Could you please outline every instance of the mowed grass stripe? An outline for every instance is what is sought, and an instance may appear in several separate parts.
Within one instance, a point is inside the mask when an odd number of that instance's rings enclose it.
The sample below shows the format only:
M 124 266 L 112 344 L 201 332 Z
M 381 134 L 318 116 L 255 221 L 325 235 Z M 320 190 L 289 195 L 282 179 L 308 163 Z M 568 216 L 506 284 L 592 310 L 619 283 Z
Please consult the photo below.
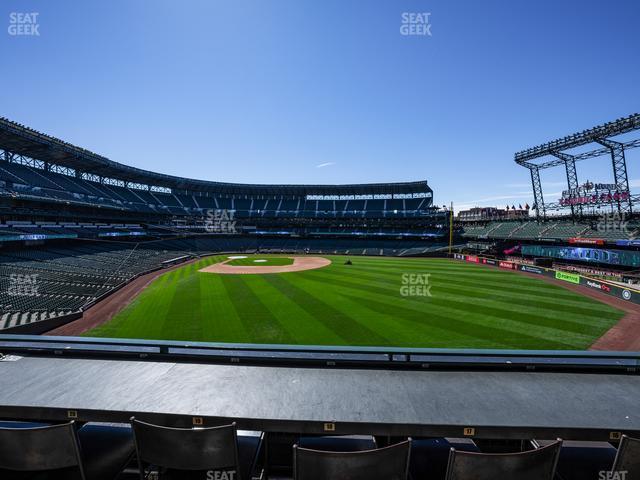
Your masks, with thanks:
M 272 283 L 278 275 L 255 275 L 253 285 L 254 293 L 261 295 L 262 302 L 275 318 L 280 319 L 280 325 L 284 328 L 297 344 L 307 344 L 317 342 L 320 338 L 324 344 L 344 344 L 346 340 L 333 331 L 302 308 L 297 303 L 281 293 Z
M 368 308 L 368 299 L 355 296 L 350 297 L 344 294 L 347 287 L 334 289 L 338 296 L 343 298 L 340 304 L 349 299 L 354 305 L 350 306 L 350 310 L 359 312 L 358 320 L 387 337 L 392 336 L 394 340 L 389 345 L 397 344 L 400 333 L 406 334 L 409 342 L 415 343 L 417 339 L 425 339 L 419 345 L 424 346 L 435 345 L 439 339 L 458 344 L 477 344 L 479 339 L 473 336 L 473 332 L 467 332 L 455 331 L 430 322 L 425 322 L 426 316 L 423 311 L 418 311 L 420 319 L 409 318 L 399 315 L 392 310 L 384 311 Z M 398 290 L 392 294 L 386 292 L 381 294 L 377 292 L 368 298 L 383 298 L 395 305 L 400 298 Z M 305 276 L 306 282 L 317 282 L 316 275 Z M 497 341 L 491 345 L 496 348 L 503 348 L 508 347 Z M 317 288 L 322 289 L 322 285 L 327 283 L 321 281 Z M 336 282 L 331 280 L 330 284 L 340 287 Z M 359 285 L 367 285 L 366 282 L 360 282 Z
M 595 304 L 597 308 L 591 309 L 572 308 L 547 301 L 549 295 L 529 295 L 525 298 L 507 291 L 501 291 L 487 290 L 481 287 L 474 288 L 470 287 L 464 288 L 458 286 L 457 282 L 449 284 L 436 277 L 429 280 L 432 286 L 431 291 L 433 295 L 435 305 L 442 304 L 464 311 L 469 310 L 469 297 L 474 298 L 475 305 L 496 309 L 494 315 L 513 319 L 515 313 L 519 315 L 523 312 L 528 312 L 530 319 L 539 318 L 541 326 L 550 326 L 549 321 L 562 324 L 558 328 L 581 333 L 599 334 L 602 328 L 607 328 L 620 317 L 620 312 L 604 304 Z M 377 275 L 376 282 L 364 282 L 363 277 L 347 276 L 338 275 L 329 271 L 321 271 L 317 276 L 329 282 L 344 286 L 365 284 L 378 287 L 380 294 L 399 294 L 401 283 L 401 278 L 394 275 Z M 577 301 L 581 298 L 578 294 L 574 294 Z M 532 304 L 535 305 L 535 315 L 532 311 Z M 563 313 L 562 317 L 558 316 L 559 311 Z
M 366 299 L 368 308 L 375 309 L 381 312 L 392 312 L 405 318 L 413 318 L 422 320 L 449 330 L 469 336 L 476 340 L 471 343 L 450 345 L 457 348 L 472 348 L 492 342 L 498 342 L 508 348 L 514 348 L 518 345 L 525 346 L 516 348 L 530 348 L 534 345 L 545 345 L 541 348 L 556 349 L 574 348 L 575 344 L 554 340 L 541 336 L 528 334 L 519 329 L 515 329 L 505 323 L 499 324 L 494 319 L 468 312 L 455 318 L 445 315 L 441 315 L 434 312 L 425 315 L 419 310 L 413 308 L 408 304 L 391 303 L 385 298 L 372 296 Z M 343 293 L 347 298 L 351 296 L 347 293 Z M 431 343 L 424 346 L 436 346 Z
M 169 307 L 166 311 L 160 334 L 166 339 L 183 339 L 202 338 L 204 333 L 200 309 L 200 302 L 201 296 L 200 292 L 199 277 L 193 274 L 193 264 L 182 269 L 176 270 L 178 274 L 172 285 L 173 295 Z M 189 305 L 189 308 L 184 308 L 185 303 Z M 181 292 L 177 296 L 176 292 Z
M 381 291 L 379 290 L 370 298 L 388 302 L 394 308 L 404 301 L 415 302 L 415 306 L 411 305 L 423 316 L 424 304 L 414 299 L 410 300 L 399 295 L 399 284 L 394 292 Z M 461 311 L 455 311 L 449 307 L 436 307 L 430 304 L 430 310 L 434 310 L 451 319 L 447 323 L 455 322 L 459 320 L 458 316 L 469 312 Z M 519 335 L 522 331 L 531 328 L 527 325 L 518 324 L 507 318 L 503 323 L 503 327 L 516 331 Z M 317 288 L 321 289 L 323 284 L 327 285 L 327 282 L 318 281 L 318 275 L 314 275 L 307 278 L 308 282 L 318 282 Z M 347 288 L 355 286 L 342 283 L 338 280 L 334 279 L 329 283 Z M 564 332 L 555 329 L 549 336 L 562 335 Z M 346 297 L 344 294 L 344 288 L 340 288 L 339 293 L 346 298 L 354 300 L 358 297 Z M 360 289 L 365 289 L 369 288 L 366 282 L 359 282 Z M 470 330 L 466 332 L 468 336 L 474 336 L 474 332 Z M 374 327 L 370 323 L 370 318 L 366 318 L 367 325 Z M 463 333 L 464 329 L 458 329 L 456 333 Z M 431 304 L 432 297 L 425 300 Z M 366 303 L 362 303 L 361 308 L 366 307 Z M 389 314 L 390 311 L 383 312 Z M 394 318 L 397 318 L 397 313 Z
M 360 267 L 359 271 L 371 275 L 377 274 L 382 275 L 397 275 L 397 279 L 401 280 L 403 274 L 429 274 L 433 278 L 443 279 L 450 283 L 455 282 L 465 286 L 480 287 L 488 289 L 494 289 L 498 291 L 507 290 L 512 294 L 517 294 L 526 295 L 531 292 L 538 293 L 556 293 L 559 299 L 565 299 L 570 301 L 574 298 L 573 293 L 544 282 L 531 283 L 531 279 L 515 273 L 507 274 L 507 276 L 499 275 L 499 272 L 494 272 L 490 271 L 483 274 L 472 272 L 463 271 L 455 273 L 432 269 L 428 267 L 424 267 L 421 269 L 403 270 L 387 269 L 372 267 Z M 505 289 L 508 284 L 509 289 Z
M 222 281 L 223 286 L 231 299 L 238 318 L 242 321 L 251 338 L 261 338 L 263 343 L 283 343 L 285 344 L 294 343 L 294 339 L 282 326 L 278 320 L 265 306 L 262 302 L 259 295 L 255 294 L 248 284 L 255 281 L 254 275 L 224 275 Z
M 90 333 L 105 336 L 239 342 L 317 344 L 421 346 L 489 348 L 586 348 L 624 313 L 557 286 L 511 272 L 441 259 L 416 259 L 374 258 L 329 256 L 333 264 L 322 269 L 296 273 L 236 276 L 199 273 L 200 268 L 228 259 L 228 254 L 203 259 L 159 277 L 128 307 L 109 323 Z M 430 273 L 433 298 L 399 297 L 403 273 Z M 348 257 L 355 265 L 343 265 Z
M 354 289 L 352 286 L 339 289 L 339 295 L 357 304 L 362 312 L 371 312 L 363 315 L 369 323 L 372 317 L 381 318 L 385 324 L 391 328 L 396 339 L 399 331 L 405 332 L 411 345 L 418 347 L 428 347 L 467 346 L 471 348 L 478 345 L 483 345 L 487 348 L 511 348 L 511 345 L 502 342 L 500 338 L 491 338 L 479 336 L 471 329 L 451 328 L 451 323 L 457 321 L 450 317 L 438 316 L 431 313 L 426 313 L 418 308 L 412 311 L 398 309 L 400 297 L 382 294 L 370 291 L 364 287 Z M 398 344 L 393 342 L 389 345 Z M 379 307 L 384 304 L 384 308 Z
M 338 337 L 336 333 L 314 317 L 310 315 L 295 302 L 280 293 L 271 283 L 278 276 L 265 274 L 264 279 L 269 284 L 275 294 L 268 297 L 280 298 L 275 308 L 290 312 L 293 304 L 297 309 L 294 325 L 291 329 L 292 333 L 300 343 L 318 342 L 318 338 L 322 338 L 322 344 L 332 345 L 341 344 L 349 344 L 343 338 Z M 362 318 L 366 320 L 368 325 L 378 325 L 386 331 L 394 331 L 393 338 L 408 342 L 415 339 L 416 335 L 426 338 L 434 337 L 439 338 L 446 337 L 458 341 L 464 341 L 469 337 L 453 334 L 445 330 L 433 328 L 432 326 L 418 325 L 412 322 L 380 314 L 378 312 L 367 309 L 365 305 L 358 304 L 358 309 L 362 311 Z M 386 345 L 393 345 L 393 341 L 388 339 Z M 314 331 L 320 326 L 321 331 Z M 293 334 L 294 329 L 300 334 Z
M 555 298 L 562 300 L 572 301 L 577 297 L 574 293 L 560 288 L 554 285 L 541 281 L 532 283 L 530 278 L 526 277 L 515 272 L 502 272 L 498 270 L 486 270 L 483 272 L 472 272 L 466 271 L 455 274 L 445 270 L 434 269 L 429 266 L 427 271 L 424 267 L 420 269 L 393 271 L 372 267 L 359 267 L 358 269 L 369 274 L 378 274 L 383 275 L 409 273 L 424 273 L 431 274 L 432 277 L 445 278 L 450 282 L 460 282 L 461 285 L 474 286 L 483 286 L 488 288 L 503 289 L 508 287 L 511 290 L 520 294 L 525 295 L 532 291 L 543 293 L 553 293 Z
M 342 338 L 346 339 L 351 345 L 389 345 L 389 339 L 377 333 L 370 328 L 362 324 L 352 317 L 346 314 L 343 310 L 336 308 L 331 304 L 324 300 L 327 296 L 327 292 L 322 288 L 312 293 L 300 285 L 304 283 L 301 274 L 275 275 L 271 280 L 272 285 L 299 305 L 309 314 L 324 324 Z M 317 295 L 323 295 L 321 300 Z
M 573 333 L 579 342 L 587 341 L 593 336 L 584 333 L 584 326 L 579 324 L 571 325 L 572 330 L 567 329 L 564 323 L 560 326 L 556 326 L 558 319 L 549 319 L 528 314 L 518 311 L 509 311 L 493 307 L 487 307 L 476 304 L 472 313 L 468 311 L 468 304 L 438 297 L 402 297 L 398 288 L 394 294 L 378 287 L 362 284 L 357 285 L 339 281 L 334 279 L 335 283 L 343 286 L 343 295 L 346 295 L 345 291 L 358 296 L 367 301 L 376 301 L 387 304 L 392 309 L 398 307 L 422 313 L 424 309 L 424 303 L 429 303 L 431 313 L 424 317 L 430 319 L 432 313 L 439 315 L 444 318 L 450 318 L 449 322 L 469 321 L 478 327 L 482 326 L 494 328 L 498 327 L 508 332 L 520 335 L 526 332 L 530 336 L 547 340 L 566 336 L 568 331 Z M 475 336 L 471 329 L 468 335 Z M 531 334 L 532 330 L 536 332 L 535 336 Z M 530 327 L 535 324 L 535 331 Z
M 234 307 L 232 298 L 228 295 L 223 285 L 223 276 L 204 273 L 199 273 L 201 301 L 200 310 L 200 317 L 203 324 L 203 338 L 214 338 L 219 342 L 242 343 L 252 342 L 253 338 L 246 328 Z
M 128 338 L 143 338 L 164 339 L 160 332 L 165 319 L 165 315 L 169 308 L 175 291 L 172 287 L 171 271 L 158 278 L 150 285 L 114 318 L 110 321 L 85 334 L 105 337 Z M 145 336 L 140 336 L 143 331 Z
M 431 273 L 430 282 L 434 289 L 438 289 L 443 285 L 449 284 L 451 288 L 459 290 L 463 295 L 468 296 L 467 292 L 473 291 L 478 292 L 483 292 L 482 296 L 511 303 L 516 302 L 536 302 L 536 308 L 548 308 L 554 310 L 561 310 L 569 314 L 574 314 L 587 317 L 616 316 L 617 311 L 607 305 L 556 286 L 522 276 L 517 273 L 510 273 L 514 278 L 518 277 L 528 282 L 539 283 L 548 288 L 540 288 L 536 286 L 518 285 L 515 281 L 501 282 L 491 281 L 489 276 L 495 273 L 488 270 L 480 281 L 468 280 L 466 276 L 457 276 L 452 279 L 449 275 L 440 276 L 426 271 L 419 273 Z M 393 279 L 399 283 L 402 281 L 402 273 L 410 272 L 393 272 L 386 270 L 376 270 L 368 272 L 377 276 Z
M 507 330 L 516 332 L 529 331 L 534 325 L 536 334 L 542 338 L 553 338 L 571 332 L 587 339 L 594 335 L 598 335 L 602 330 L 602 326 L 594 327 L 584 323 L 567 321 L 550 312 L 545 315 L 538 313 L 533 313 L 525 306 L 520 307 L 509 304 L 492 302 L 481 298 L 477 299 L 472 312 L 468 309 L 468 301 L 458 300 L 450 296 L 437 293 L 432 290 L 433 297 L 401 297 L 399 286 L 388 288 L 359 283 L 349 283 L 343 280 L 333 279 L 334 283 L 348 289 L 363 291 L 372 294 L 372 298 L 385 302 L 388 297 L 391 303 L 400 305 L 423 312 L 425 308 L 424 302 L 428 302 L 430 311 L 456 319 L 462 316 L 471 316 L 478 323 L 482 323 L 482 319 Z
M 556 349 L 569 349 L 574 348 L 574 344 L 561 341 L 550 340 L 542 337 L 493 327 L 486 323 L 482 323 L 476 320 L 468 321 L 460 317 L 453 319 L 449 317 L 430 312 L 424 320 L 452 331 L 474 337 L 477 341 L 472 344 L 465 344 L 461 345 L 451 344 L 451 348 L 473 348 L 495 342 L 499 339 L 499 343 L 510 348 L 531 348 L 535 345 L 543 345 L 535 348 Z M 384 312 L 394 311 L 396 315 L 400 314 L 405 318 L 411 318 L 411 315 L 421 315 L 419 311 L 396 304 L 392 305 L 383 301 L 384 299 L 375 300 L 370 298 L 366 300 L 369 308 Z M 436 346 L 427 342 L 425 346 Z M 348 298 L 348 294 L 342 293 Z

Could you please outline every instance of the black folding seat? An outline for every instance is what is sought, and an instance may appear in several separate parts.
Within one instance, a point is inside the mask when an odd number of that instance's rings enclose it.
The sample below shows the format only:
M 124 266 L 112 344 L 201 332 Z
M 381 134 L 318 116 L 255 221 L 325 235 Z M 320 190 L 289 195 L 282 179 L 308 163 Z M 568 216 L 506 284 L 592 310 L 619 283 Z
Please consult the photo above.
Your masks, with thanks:
M 350 452 L 376 449 L 377 445 L 373 436 L 365 435 L 348 435 L 344 436 L 306 436 L 300 437 L 297 444 L 299 448 L 327 451 L 342 452 Z
M 622 478 L 622 472 L 627 472 L 623 475 L 628 480 L 635 480 L 640 479 L 640 439 L 633 438 L 623 435 L 611 471 L 615 473 L 619 473 L 619 477 Z
M 135 449 L 132 431 L 129 425 L 119 425 L 87 423 L 77 431 L 85 466 L 85 470 L 88 480 L 112 480 L 133 460 Z
M 440 480 L 444 478 L 447 470 L 448 461 L 451 449 L 454 448 L 458 451 L 476 452 L 480 451 L 471 439 L 439 438 L 424 438 L 416 439 L 414 438 L 412 442 L 410 469 L 412 479 L 429 480 Z
M 454 448 L 451 448 L 447 470 L 446 480 L 530 480 L 553 480 L 562 444 L 562 440 L 559 440 L 551 444 L 541 448 L 524 452 L 510 453 L 480 453 L 459 451 Z
M 581 480 L 587 478 L 599 479 L 600 472 L 608 471 L 613 463 L 616 455 L 616 450 L 612 445 L 607 442 L 575 441 L 565 441 L 562 446 L 556 471 L 556 476 L 557 480 Z M 536 441 L 537 444 L 544 445 L 550 443 L 545 441 Z
M 141 480 L 146 479 L 149 472 L 157 472 L 157 478 L 186 480 L 190 479 L 223 478 L 231 480 L 249 480 L 256 465 L 262 442 L 263 434 L 238 436 L 235 424 L 216 427 L 198 428 L 176 428 L 154 425 L 131 418 L 131 423 L 133 428 L 136 451 Z
M 349 452 L 323 451 L 301 448 L 295 444 L 293 448 L 294 480 L 404 480 L 408 479 L 408 473 L 411 444 L 411 439 L 388 447 L 372 450 Z
M 126 427 L 118 427 L 89 424 L 78 430 L 73 422 L 56 425 L 51 425 L 17 422 L 0 422 L 0 478 L 8 480 L 114 480 L 133 457 L 134 446 L 130 429 Z

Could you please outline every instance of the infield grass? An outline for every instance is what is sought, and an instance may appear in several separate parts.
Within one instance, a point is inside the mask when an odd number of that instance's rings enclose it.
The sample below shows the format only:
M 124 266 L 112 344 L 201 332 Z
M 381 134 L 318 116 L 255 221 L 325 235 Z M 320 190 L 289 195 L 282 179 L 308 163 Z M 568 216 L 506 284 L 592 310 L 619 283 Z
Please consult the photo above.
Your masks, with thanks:
M 200 268 L 228 259 L 227 255 L 206 258 L 161 275 L 114 318 L 85 335 L 108 337 L 251 343 L 326 345 L 520 349 L 586 349 L 622 317 L 624 313 L 607 305 L 557 286 L 513 272 L 444 259 L 350 257 L 354 265 L 344 265 L 347 256 L 327 256 L 333 263 L 325 268 L 300 272 L 256 275 L 223 275 L 198 272 Z M 422 278 L 410 275 L 429 274 L 430 296 L 401 296 L 403 282 Z M 278 256 L 249 256 L 248 260 L 267 258 L 276 263 Z M 424 288 L 413 292 L 426 293 Z
M 233 259 L 227 262 L 227 265 L 236 266 L 284 266 L 293 264 L 293 258 L 272 256 L 256 255 L 250 255 L 244 258 Z

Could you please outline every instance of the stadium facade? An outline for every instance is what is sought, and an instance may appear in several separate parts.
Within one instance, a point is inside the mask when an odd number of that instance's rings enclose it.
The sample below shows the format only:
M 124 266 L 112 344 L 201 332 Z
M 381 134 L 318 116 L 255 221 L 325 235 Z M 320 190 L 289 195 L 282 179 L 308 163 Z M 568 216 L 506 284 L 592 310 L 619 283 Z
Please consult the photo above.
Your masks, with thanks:
M 617 298 L 612 301 L 640 304 L 640 291 L 598 277 L 623 281 L 620 268 L 640 268 L 640 223 L 621 198 L 604 198 L 608 208 L 620 207 L 604 224 L 583 209 L 572 209 L 572 217 L 532 219 L 526 211 L 517 218 L 464 218 L 450 231 L 451 212 L 433 206 L 433 192 L 426 182 L 349 185 L 244 185 L 185 179 L 128 167 L 3 119 L 0 126 L 0 331 L 2 354 L 0 413 L 3 418 L 61 423 L 71 420 L 87 424 L 78 434 L 83 445 L 112 446 L 123 455 L 95 455 L 113 461 L 109 467 L 129 475 L 145 472 L 139 452 L 137 469 L 130 460 L 134 447 L 129 430 L 95 423 L 121 424 L 135 416 L 149 422 L 180 427 L 237 426 L 254 434 L 246 478 L 265 478 L 264 473 L 291 473 L 291 444 L 320 440 L 322 448 L 351 434 L 369 450 L 396 437 L 416 437 L 410 455 L 430 461 L 414 464 L 415 478 L 444 478 L 449 450 L 502 453 L 488 458 L 522 459 L 531 471 L 531 455 L 550 451 L 548 479 L 556 468 L 563 478 L 589 478 L 618 469 L 625 443 L 640 435 L 636 412 L 638 353 L 628 352 L 482 350 L 245 344 L 4 334 L 55 332 L 74 326 L 86 310 L 131 282 L 147 281 L 158 270 L 215 253 L 265 251 L 361 255 L 441 255 L 449 237 L 466 242 L 452 257 L 464 264 L 435 259 L 433 268 L 449 280 L 438 285 L 446 295 L 434 301 L 436 313 L 424 315 L 413 307 L 399 306 L 398 301 L 380 302 L 380 294 L 397 291 L 376 285 L 362 299 L 373 312 L 394 312 L 394 329 L 408 323 L 416 336 L 418 322 L 402 321 L 396 307 L 428 321 L 451 340 L 451 333 L 492 342 L 516 336 L 515 323 L 523 325 L 522 341 L 539 341 L 538 331 L 550 334 L 553 347 L 569 345 L 558 341 L 560 331 L 582 338 L 597 329 L 605 310 L 576 306 L 577 299 L 554 298 L 549 288 L 536 289 L 501 274 L 485 285 L 478 269 L 466 281 L 460 271 L 472 264 L 519 272 Z M 624 319 L 594 343 L 598 349 L 615 350 L 636 327 L 624 327 Z M 475 318 L 492 317 L 507 328 L 476 329 L 459 299 L 467 296 Z M 552 423 L 547 412 L 531 407 L 531 391 L 540 392 L 558 408 Z M 8 445 L 26 445 L 12 440 L 19 434 L 46 430 L 25 428 L 23 423 L 3 422 Z M 359 404 L 364 397 L 375 399 L 365 411 L 341 407 Z M 374 266 L 372 271 L 389 279 L 405 277 Z M 551 306 L 562 312 L 560 320 L 541 313 Z M 496 282 L 514 280 L 514 294 Z M 8 458 L 32 457 L 8 448 Z M 622 336 L 608 337 L 620 325 L 627 329 Z M 404 453 L 404 476 L 410 470 L 409 453 Z M 325 313 L 343 325 L 336 308 Z M 488 414 L 487 399 L 501 415 Z M 560 437 L 573 442 L 565 444 L 546 440 Z M 357 273 L 365 258 L 355 267 L 339 265 Z M 419 261 L 398 261 L 421 269 Z M 71 422 L 47 428 L 75 428 Z M 578 450 L 563 460 L 560 451 Z M 521 314 L 517 304 L 535 309 Z M 52 445 L 42 449 L 56 458 Z M 505 468 L 487 476 L 498 479 Z M 163 394 L 149 396 L 150 387 Z
M 27 211 L 30 220 L 35 215 L 45 220 L 72 221 L 80 218 L 98 221 L 140 222 L 158 224 L 197 225 L 213 209 L 226 211 L 243 225 L 248 219 L 253 226 L 272 226 L 308 229 L 312 227 L 334 227 L 336 218 L 343 220 L 347 225 L 365 228 L 416 226 L 415 218 L 432 218 L 436 211 L 433 207 L 433 192 L 426 181 L 392 183 L 337 185 L 258 185 L 216 182 L 171 176 L 127 166 L 2 118 L 0 124 L 0 147 L 4 162 L 0 163 L 0 184 L 5 212 L 14 220 L 20 220 L 21 212 Z
M 407 255 L 442 249 L 447 245 L 448 211 L 434 207 L 432 190 L 426 181 L 340 185 L 265 185 L 226 183 L 172 176 L 127 166 L 6 119 L 0 119 L 0 287 L 0 328 L 31 332 L 40 332 L 78 315 L 105 296 L 142 274 L 193 258 L 218 252 L 277 251 L 387 255 Z

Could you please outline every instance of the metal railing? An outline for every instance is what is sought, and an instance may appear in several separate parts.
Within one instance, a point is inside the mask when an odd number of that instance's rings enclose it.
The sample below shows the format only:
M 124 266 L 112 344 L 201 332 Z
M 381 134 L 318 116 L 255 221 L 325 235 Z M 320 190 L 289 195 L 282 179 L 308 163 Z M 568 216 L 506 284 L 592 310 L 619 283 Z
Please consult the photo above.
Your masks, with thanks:
M 637 374 L 640 370 L 640 352 L 553 350 L 448 349 L 426 348 L 295 345 L 245 344 L 202 342 L 195 342 L 77 337 L 14 335 L 0 335 L 0 353 L 19 355 L 72 356 L 105 358 L 112 357 L 160 361 L 260 365 L 332 367 L 402 369 L 540 371 L 607 371 L 624 374 Z

